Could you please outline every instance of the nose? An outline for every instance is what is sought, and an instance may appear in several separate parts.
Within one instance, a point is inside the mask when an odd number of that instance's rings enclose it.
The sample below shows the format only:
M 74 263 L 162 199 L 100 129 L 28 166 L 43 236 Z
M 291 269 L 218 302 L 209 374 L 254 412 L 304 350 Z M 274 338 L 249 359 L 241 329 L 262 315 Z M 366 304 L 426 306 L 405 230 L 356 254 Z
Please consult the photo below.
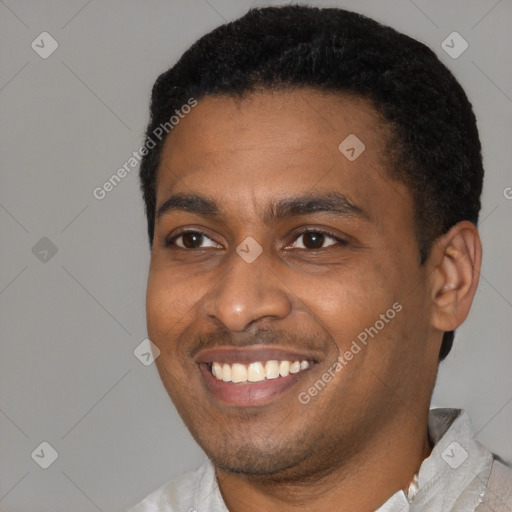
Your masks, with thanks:
M 245 330 L 252 324 L 265 319 L 272 319 L 276 320 L 285 318 L 291 312 L 291 302 L 286 287 L 273 270 L 271 270 L 264 253 L 251 263 L 248 263 L 237 254 L 233 253 L 221 280 L 204 298 L 202 311 L 209 319 L 220 323 L 229 330 L 241 332 Z

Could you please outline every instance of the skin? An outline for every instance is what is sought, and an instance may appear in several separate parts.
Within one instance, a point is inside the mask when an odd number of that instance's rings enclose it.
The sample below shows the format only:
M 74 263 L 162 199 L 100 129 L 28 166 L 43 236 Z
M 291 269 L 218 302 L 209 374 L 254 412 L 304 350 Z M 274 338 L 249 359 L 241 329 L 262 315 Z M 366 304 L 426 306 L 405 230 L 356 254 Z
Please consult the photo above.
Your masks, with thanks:
M 414 235 L 412 195 L 406 186 L 390 178 L 386 153 L 387 125 L 364 99 L 302 89 L 276 92 L 258 92 L 238 100 L 227 96 L 206 97 L 170 132 L 163 151 L 157 182 L 157 211 L 171 194 L 194 194 L 214 200 L 222 210 L 218 217 L 173 209 L 156 219 L 147 292 L 147 319 L 149 336 L 162 352 L 156 362 L 163 384 L 191 433 L 216 466 L 217 478 L 225 502 L 230 512 L 265 510 L 272 511 L 375 510 L 399 489 L 406 489 L 431 448 L 427 433 L 428 410 L 436 376 L 442 332 L 457 328 L 467 316 L 478 282 L 481 248 L 477 230 L 470 222 L 461 222 L 437 240 L 426 264 L 420 266 L 418 244 Z M 193 355 L 202 347 L 226 345 L 245 346 L 260 343 L 315 352 L 319 359 L 291 389 L 269 403 L 251 407 L 235 407 L 216 400 L 206 389 Z M 339 216 L 325 210 L 268 222 L 262 217 L 269 204 L 279 199 L 337 191 L 366 213 Z M 396 302 L 403 308 L 307 405 L 298 400 L 349 348 L 360 332 L 373 325 Z M 338 149 L 339 143 L 353 133 L 365 144 L 366 150 L 351 163 Z M 236 247 L 249 235 L 264 249 L 261 255 L 250 265 L 237 254 Z M 185 228 L 202 231 L 208 236 L 199 241 L 187 238 L 188 249 L 182 236 L 167 248 L 164 243 Z M 345 244 L 329 236 L 311 239 L 303 229 L 329 230 Z

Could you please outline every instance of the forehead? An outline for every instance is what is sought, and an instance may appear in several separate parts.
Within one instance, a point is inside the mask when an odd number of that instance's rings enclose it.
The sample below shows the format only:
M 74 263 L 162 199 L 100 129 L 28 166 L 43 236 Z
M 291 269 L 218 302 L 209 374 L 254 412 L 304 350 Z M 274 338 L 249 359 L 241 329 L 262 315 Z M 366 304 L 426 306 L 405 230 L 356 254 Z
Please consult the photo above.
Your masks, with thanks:
M 239 99 L 231 96 L 207 96 L 199 101 L 197 106 L 178 123 L 168 137 L 163 149 L 157 184 L 157 207 L 172 193 L 192 193 L 222 197 L 224 205 L 240 209 L 249 199 L 255 204 L 262 203 L 271 195 L 279 197 L 310 192 L 341 192 L 351 200 L 367 202 L 371 211 L 376 188 L 385 196 L 391 182 L 387 170 L 389 165 L 386 150 L 388 127 L 367 101 L 361 98 L 305 89 L 258 92 Z M 398 182 L 392 182 L 392 189 L 397 190 L 407 199 L 408 194 Z

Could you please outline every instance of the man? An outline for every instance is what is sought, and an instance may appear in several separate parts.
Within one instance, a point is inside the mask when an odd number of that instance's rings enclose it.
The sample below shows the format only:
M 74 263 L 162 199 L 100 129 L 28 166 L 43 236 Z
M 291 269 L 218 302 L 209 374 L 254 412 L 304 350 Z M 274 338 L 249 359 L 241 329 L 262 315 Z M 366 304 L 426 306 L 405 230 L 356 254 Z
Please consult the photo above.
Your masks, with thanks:
M 209 459 L 200 469 L 148 495 L 133 511 L 464 511 L 511 510 L 510 470 L 473 438 L 467 412 L 449 409 L 428 411 L 439 363 L 450 351 L 455 329 L 465 320 L 476 292 L 481 260 L 481 245 L 477 228 L 483 173 L 478 134 L 471 105 L 456 79 L 423 44 L 363 16 L 342 10 L 291 6 L 251 10 L 238 21 L 221 26 L 195 43 L 172 69 L 161 75 L 153 88 L 150 120 L 140 175 L 147 213 L 151 255 L 147 294 L 148 335 L 160 352 L 156 362 L 161 379 L 184 422 Z

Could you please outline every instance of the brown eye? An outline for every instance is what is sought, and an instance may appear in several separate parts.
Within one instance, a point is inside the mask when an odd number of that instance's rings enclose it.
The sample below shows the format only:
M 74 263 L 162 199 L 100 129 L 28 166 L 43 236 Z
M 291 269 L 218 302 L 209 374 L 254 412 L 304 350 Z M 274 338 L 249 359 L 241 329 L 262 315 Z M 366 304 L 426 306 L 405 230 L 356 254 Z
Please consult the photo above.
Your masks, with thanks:
M 186 248 L 191 249 L 196 248 L 201 245 L 201 244 L 203 240 L 203 235 L 199 233 L 195 232 L 188 232 L 190 233 L 186 233 L 181 236 L 183 245 Z
M 308 249 L 317 249 L 322 247 L 324 242 L 325 236 L 324 234 L 316 232 L 308 232 L 303 235 L 303 242 L 304 246 Z
M 311 250 L 315 250 L 322 249 L 331 245 L 339 244 L 344 245 L 344 241 L 337 238 L 327 233 L 321 231 L 309 230 L 300 234 L 296 239 L 292 247 L 297 248 Z
M 210 247 L 221 248 L 221 246 L 215 242 L 208 236 L 198 231 L 185 231 L 175 236 L 171 239 L 165 242 L 166 247 L 178 247 L 182 249 L 201 249 Z

